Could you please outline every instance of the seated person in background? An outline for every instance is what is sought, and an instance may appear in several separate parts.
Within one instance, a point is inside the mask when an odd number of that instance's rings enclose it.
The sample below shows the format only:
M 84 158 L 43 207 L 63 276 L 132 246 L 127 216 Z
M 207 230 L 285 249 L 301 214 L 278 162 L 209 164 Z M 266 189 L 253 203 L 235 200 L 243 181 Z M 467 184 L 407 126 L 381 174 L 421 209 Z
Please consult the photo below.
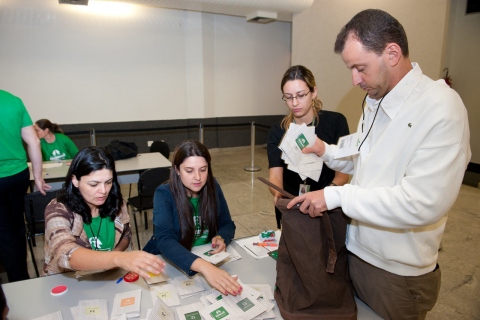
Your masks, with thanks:
M 189 276 L 193 276 L 198 272 L 203 274 L 207 281 L 215 288 L 224 294 L 238 295 L 242 289 L 237 280 L 224 271 L 199 257 L 191 252 L 192 247 L 212 242 L 212 247 L 216 249 L 213 254 L 226 250 L 226 247 L 234 237 L 235 225 L 231 218 L 227 204 L 220 186 L 213 176 L 210 163 L 211 158 L 207 148 L 198 141 L 187 140 L 180 143 L 174 151 L 173 160 L 169 182 L 158 187 L 154 196 L 153 222 L 155 227 L 154 234 L 143 250 L 155 254 L 161 254 L 180 268 Z
M 79 152 L 74 158 L 67 174 L 65 182 L 56 199 L 52 200 L 45 210 L 45 262 L 43 272 L 47 275 L 74 270 L 99 270 L 120 267 L 126 270 L 134 272 L 145 278 L 149 278 L 148 273 L 157 274 L 163 272 L 165 263 L 156 256 L 142 251 L 136 251 L 124 252 L 130 245 L 132 235 L 129 223 L 129 215 L 121 193 L 115 169 L 115 163 L 112 156 L 99 147 L 89 147 Z
M 47 119 L 41 119 L 35 122 L 34 128 L 41 143 L 42 157 L 43 161 L 66 160 L 71 159 L 78 153 L 78 149 L 72 140 L 64 134 L 60 127 L 56 123 L 52 123 Z

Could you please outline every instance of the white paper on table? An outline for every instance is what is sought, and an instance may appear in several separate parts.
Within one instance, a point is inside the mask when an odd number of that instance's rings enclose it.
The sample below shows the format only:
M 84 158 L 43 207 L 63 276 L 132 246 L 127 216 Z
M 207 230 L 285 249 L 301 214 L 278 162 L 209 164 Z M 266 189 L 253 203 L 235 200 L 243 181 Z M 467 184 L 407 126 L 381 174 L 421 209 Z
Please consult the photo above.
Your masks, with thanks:
M 212 303 L 206 298 L 211 294 L 216 292 L 220 292 L 219 291 L 215 289 L 212 289 L 201 293 L 200 300 L 201 303 L 205 306 L 211 305 Z
M 204 306 L 201 302 L 198 302 L 184 306 L 176 308 L 178 319 L 184 319 L 188 320 L 193 319 L 200 319 L 200 313 L 199 311 L 204 308 Z
M 242 319 L 242 317 L 238 314 L 234 308 L 226 304 L 224 300 L 222 299 L 211 305 L 205 307 L 199 311 L 203 319 L 210 319 L 235 320 Z
M 258 236 L 254 236 L 246 238 L 235 240 L 237 244 L 255 259 L 259 259 L 267 257 L 269 252 L 274 251 L 278 249 L 278 244 L 281 236 L 281 230 L 277 230 L 275 233 L 275 240 L 271 242 L 277 244 L 277 247 L 270 247 L 254 246 L 253 243 L 256 242 L 261 242 Z
M 107 300 L 103 299 L 95 299 L 91 300 L 80 300 L 78 304 L 77 312 L 77 316 L 79 320 L 108 320 L 108 311 Z
M 276 318 L 275 314 L 273 311 L 273 309 L 275 305 L 267 300 L 263 299 L 259 299 L 258 302 L 264 305 L 267 309 L 267 310 L 254 318 L 254 319 L 258 320 L 267 319 L 272 319 Z
M 127 317 L 139 317 L 140 315 L 141 292 L 141 288 L 136 290 L 134 290 L 116 294 L 114 300 L 112 310 L 111 320 L 118 319 L 123 313 L 127 314 Z
M 157 299 L 149 315 L 148 314 L 147 320 L 175 320 L 175 315 L 174 311 L 167 306 L 161 299 Z
M 245 284 L 248 286 L 255 290 L 256 290 L 261 293 L 261 297 L 265 298 L 263 299 L 272 300 L 273 302 L 274 298 L 273 291 L 271 285 L 267 284 Z
M 172 282 L 181 298 L 185 298 L 199 293 L 200 292 L 205 291 L 205 289 L 200 279 L 201 278 L 196 277 L 190 278 L 185 275 L 175 277 Z
M 207 244 L 201 246 L 195 247 L 195 250 L 192 250 L 192 253 L 205 260 L 215 265 L 226 259 L 230 256 L 230 253 L 226 252 L 227 251 L 222 251 L 216 254 L 212 255 L 209 253 L 215 250 L 211 246 L 211 244 Z
M 236 296 L 230 295 L 224 296 L 222 300 L 227 305 L 233 308 L 238 315 L 243 318 L 248 319 L 252 319 L 266 311 L 268 309 L 265 304 L 260 302 L 251 295 L 251 292 L 245 290 L 245 287 L 242 293 Z M 257 292 L 259 297 L 260 293 Z M 254 291 L 256 290 L 250 289 Z
M 156 300 L 161 299 L 165 304 L 169 306 L 173 306 L 180 305 L 180 299 L 178 294 L 175 288 L 172 284 L 159 284 L 161 285 L 152 286 L 150 287 L 150 291 L 152 299 L 152 304 L 155 305 L 156 301 Z
M 70 308 L 71 313 L 74 320 L 78 320 L 79 319 L 78 316 L 79 309 L 78 305 L 76 306 L 74 306 Z
M 39 317 L 32 319 L 33 320 L 63 320 L 62 314 L 61 311 L 59 311 Z
M 223 260 L 221 264 L 218 265 L 221 265 L 235 261 L 241 259 L 242 257 L 237 250 L 232 247 L 233 246 L 228 246 L 226 250 L 230 255 L 227 259 Z

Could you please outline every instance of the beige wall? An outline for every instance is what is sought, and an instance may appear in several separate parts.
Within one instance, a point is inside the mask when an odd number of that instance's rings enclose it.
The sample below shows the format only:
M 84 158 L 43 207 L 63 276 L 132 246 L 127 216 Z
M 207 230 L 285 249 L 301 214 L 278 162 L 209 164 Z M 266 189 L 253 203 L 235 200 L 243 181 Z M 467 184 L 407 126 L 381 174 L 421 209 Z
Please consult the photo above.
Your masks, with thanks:
M 453 88 L 459 93 L 463 100 L 468 111 L 470 126 L 472 157 L 471 162 L 480 164 L 480 64 L 479 60 L 480 54 L 480 13 L 465 15 L 466 0 L 454 0 L 451 6 L 451 23 L 450 23 L 447 52 L 447 64 L 452 81 Z

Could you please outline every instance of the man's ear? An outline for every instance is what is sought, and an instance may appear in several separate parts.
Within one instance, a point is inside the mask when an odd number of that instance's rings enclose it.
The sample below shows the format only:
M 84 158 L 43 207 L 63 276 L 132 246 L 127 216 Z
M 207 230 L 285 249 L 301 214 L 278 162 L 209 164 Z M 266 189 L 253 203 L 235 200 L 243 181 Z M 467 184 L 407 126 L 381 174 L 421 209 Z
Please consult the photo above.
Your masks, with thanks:
M 402 56 L 402 51 L 398 44 L 394 43 L 388 43 L 384 51 L 387 55 L 390 66 L 395 66 L 399 63 L 400 59 Z

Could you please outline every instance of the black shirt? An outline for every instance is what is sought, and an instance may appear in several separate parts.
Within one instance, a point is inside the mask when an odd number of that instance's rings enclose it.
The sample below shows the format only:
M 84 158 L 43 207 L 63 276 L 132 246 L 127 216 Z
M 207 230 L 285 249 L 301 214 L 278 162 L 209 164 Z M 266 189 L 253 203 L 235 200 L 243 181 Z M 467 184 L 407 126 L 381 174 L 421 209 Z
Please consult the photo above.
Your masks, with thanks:
M 281 158 L 282 151 L 278 148 L 285 131 L 280 125 L 281 121 L 272 126 L 269 132 L 267 142 L 267 149 L 269 164 L 269 168 L 278 167 L 283 167 L 283 189 L 294 195 L 298 195 L 299 191 L 299 185 L 304 182 L 297 173 L 287 169 L 287 166 Z M 328 144 L 336 144 L 339 138 L 349 134 L 348 124 L 346 118 L 340 113 L 323 110 L 318 113 L 319 121 L 315 128 L 316 135 L 322 140 Z M 307 178 L 306 184 L 310 186 L 310 191 L 314 191 L 322 189 L 331 183 L 335 175 L 334 171 L 330 169 L 324 164 L 320 177 L 318 182 Z

